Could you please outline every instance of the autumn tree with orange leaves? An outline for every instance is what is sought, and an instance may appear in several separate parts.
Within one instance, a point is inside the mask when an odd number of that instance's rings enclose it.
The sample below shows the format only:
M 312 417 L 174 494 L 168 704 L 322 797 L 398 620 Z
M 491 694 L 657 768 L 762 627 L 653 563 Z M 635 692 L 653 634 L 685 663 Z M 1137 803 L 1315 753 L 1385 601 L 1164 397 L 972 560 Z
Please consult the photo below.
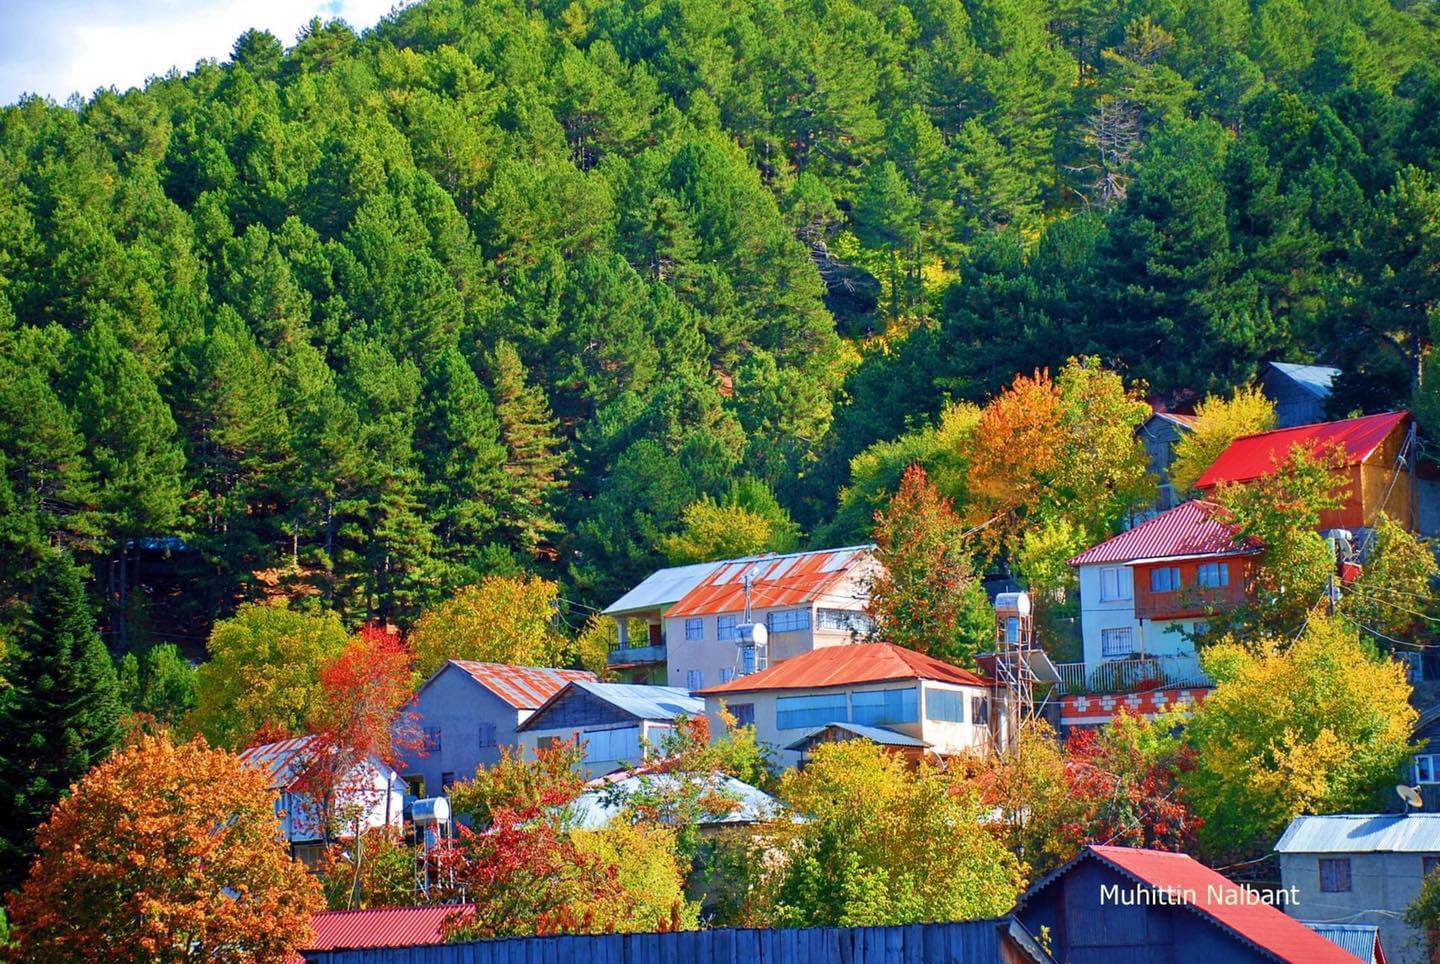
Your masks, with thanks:
M 266 773 L 244 767 L 234 755 L 196 741 L 175 746 L 165 734 L 149 736 L 94 768 L 54 810 L 38 834 L 39 855 L 24 886 L 9 901 L 17 961 L 57 964 L 82 960 L 171 964 L 223 960 L 281 961 L 312 938 L 310 914 L 324 908 L 319 883 L 285 853 Z

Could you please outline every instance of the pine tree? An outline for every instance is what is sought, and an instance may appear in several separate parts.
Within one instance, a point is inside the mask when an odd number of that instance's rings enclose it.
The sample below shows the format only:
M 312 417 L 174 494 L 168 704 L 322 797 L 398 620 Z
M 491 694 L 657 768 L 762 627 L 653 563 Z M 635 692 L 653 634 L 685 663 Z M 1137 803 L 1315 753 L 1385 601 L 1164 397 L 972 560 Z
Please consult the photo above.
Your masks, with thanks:
M 533 553 L 545 537 L 560 530 L 554 514 L 553 498 L 566 483 L 562 476 L 566 463 L 557 431 L 559 427 L 541 388 L 527 384 L 525 368 L 514 348 L 504 341 L 496 346 L 491 359 L 491 377 L 502 438 L 508 454 L 506 465 L 510 480 L 502 514 L 504 525 L 521 548 Z
M 11 687 L 0 715 L 0 727 L 6 735 L 0 755 L 0 887 L 9 888 L 22 877 L 32 850 L 33 832 L 68 788 L 111 751 L 121 737 L 119 692 L 115 669 L 96 630 L 80 574 L 66 555 L 55 553 L 40 563 L 27 619 L 5 674 Z

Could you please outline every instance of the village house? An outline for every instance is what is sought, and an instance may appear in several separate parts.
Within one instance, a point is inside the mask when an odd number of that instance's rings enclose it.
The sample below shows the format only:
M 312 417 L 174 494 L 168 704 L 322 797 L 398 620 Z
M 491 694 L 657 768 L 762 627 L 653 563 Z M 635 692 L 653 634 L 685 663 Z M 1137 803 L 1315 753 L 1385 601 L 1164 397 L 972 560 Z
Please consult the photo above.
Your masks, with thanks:
M 1249 962 L 1286 962 L 1290 964 L 1356 964 L 1357 957 L 1265 900 L 1258 892 L 1245 889 L 1184 854 L 1135 848 L 1087 845 L 1078 856 L 1042 878 L 1020 897 L 1012 914 L 1031 936 L 1048 932 L 1051 958 L 1067 964 L 1105 964 L 1162 961 L 1172 964 L 1245 964 Z
M 819 742 L 853 738 L 868 739 L 910 756 L 918 752 L 946 756 L 990 746 L 990 683 L 976 674 L 915 651 L 884 643 L 860 643 L 818 649 L 789 659 L 760 672 L 700 691 L 715 736 L 725 733 L 722 707 L 741 725 L 755 725 L 757 740 L 775 748 L 779 762 L 786 766 L 800 766 Z
M 1274 362 L 1269 362 L 1259 378 L 1259 387 L 1262 394 L 1273 403 L 1276 416 L 1276 427 L 1281 429 L 1318 423 L 1325 419 L 1325 406 L 1331 394 L 1334 380 L 1341 374 L 1339 369 L 1327 366 Z
M 479 767 L 498 763 L 504 746 L 518 747 L 517 728 L 537 709 L 572 681 L 597 681 L 596 675 L 587 671 L 529 667 L 451 659 L 420 686 L 409 708 L 420 737 L 420 745 L 405 752 L 401 770 L 410 794 L 416 798 L 443 794 L 454 781 L 471 779 Z
M 1391 964 L 1419 964 L 1431 960 L 1423 932 L 1404 923 L 1404 913 L 1417 896 L 1424 876 L 1440 868 L 1440 814 L 1414 813 L 1406 814 L 1350 814 L 1295 817 L 1274 848 L 1279 853 L 1282 884 L 1298 896 L 1287 912 L 1301 918 L 1377 925 L 1386 955 Z
M 1238 541 L 1234 528 L 1219 519 L 1217 505 L 1191 499 L 1068 560 L 1078 576 L 1084 663 L 1058 665 L 1067 691 L 1124 689 L 1147 684 L 1203 684 L 1191 637 L 1204 631 L 1211 613 L 1243 603 L 1249 593 L 1251 568 L 1264 549 L 1255 541 Z
M 323 853 L 326 836 L 322 811 L 307 789 L 306 774 L 317 762 L 317 755 L 326 752 L 323 743 L 313 736 L 305 736 L 248 747 L 239 753 L 240 761 L 249 767 L 265 771 L 269 778 L 269 787 L 276 795 L 275 809 L 281 821 L 282 833 L 294 857 L 314 868 Z M 398 828 L 402 825 L 404 806 L 404 787 L 397 773 L 377 758 L 371 757 L 358 762 L 337 780 L 332 815 L 343 815 L 344 825 L 334 828 L 339 836 L 352 836 L 358 827 L 361 831 L 386 826 Z
M 678 716 L 697 717 L 704 712 L 704 703 L 682 688 L 575 680 L 554 694 L 516 727 L 518 739 L 532 757 L 537 749 L 572 740 L 583 743 L 583 774 L 589 778 L 641 763 L 667 733 L 673 731 Z
M 1175 447 L 1183 436 L 1193 428 L 1196 420 L 1194 415 L 1156 410 L 1136 431 L 1148 455 L 1149 470 L 1158 480 L 1157 498 L 1148 513 L 1152 515 L 1172 508 L 1182 500 L 1184 493 L 1176 493 L 1169 477 L 1169 469 L 1175 458 Z
M 847 644 L 865 636 L 872 628 L 866 612 L 870 587 L 880 568 L 869 545 L 775 555 L 763 555 L 658 571 L 604 611 L 621 624 L 621 646 L 612 654 L 611 665 L 625 667 L 631 679 L 642 678 L 696 691 L 821 647 Z M 736 628 L 744 623 L 748 580 L 751 620 L 767 628 L 767 643 L 757 647 L 742 647 Z M 643 618 L 649 628 L 643 647 L 630 646 L 627 622 Z M 663 659 L 663 680 L 657 669 Z

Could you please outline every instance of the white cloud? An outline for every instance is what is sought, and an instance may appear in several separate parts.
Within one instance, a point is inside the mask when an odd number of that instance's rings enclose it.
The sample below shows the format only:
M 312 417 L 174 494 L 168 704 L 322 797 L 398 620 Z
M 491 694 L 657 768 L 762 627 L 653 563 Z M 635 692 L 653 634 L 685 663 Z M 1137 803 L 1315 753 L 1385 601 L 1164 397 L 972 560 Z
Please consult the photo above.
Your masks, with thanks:
M 113 86 L 122 91 L 174 67 L 186 72 L 202 59 L 227 60 L 235 39 L 250 27 L 268 30 L 290 46 L 301 28 L 314 17 L 343 19 L 358 31 L 370 27 L 391 10 L 396 0 L 126 0 L 0 0 L 0 104 L 12 103 L 23 93 L 38 93 L 62 102 L 74 91 L 87 96 L 100 87 Z

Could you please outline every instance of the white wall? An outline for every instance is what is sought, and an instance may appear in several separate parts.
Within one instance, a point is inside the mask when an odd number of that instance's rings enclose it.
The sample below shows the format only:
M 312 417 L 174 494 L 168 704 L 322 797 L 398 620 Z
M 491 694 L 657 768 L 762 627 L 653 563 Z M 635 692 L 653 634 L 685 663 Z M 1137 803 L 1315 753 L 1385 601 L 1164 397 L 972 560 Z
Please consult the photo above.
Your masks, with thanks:
M 375 761 L 369 761 L 347 775 L 342 785 L 346 788 L 334 810 L 340 811 L 349 806 L 360 806 L 365 809 L 361 821 L 363 829 L 373 829 L 390 824 L 398 829 L 403 823 L 404 787 L 399 775 Z M 319 815 L 311 798 L 305 795 L 286 791 L 279 794 L 276 805 L 281 817 L 282 832 L 289 843 L 314 841 L 322 838 Z M 353 819 L 337 830 L 341 836 L 348 836 L 354 829 Z
M 1193 631 L 1197 620 L 1137 620 L 1134 607 L 1134 571 L 1132 567 L 1120 564 L 1078 566 L 1080 589 L 1080 612 L 1085 664 L 1104 662 L 1101 630 L 1130 627 L 1135 650 L 1150 656 L 1194 654 L 1193 644 L 1180 633 L 1168 631 L 1173 627 L 1179 627 L 1186 631 Z M 1102 599 L 1102 569 L 1118 569 L 1123 598 L 1107 601 Z
M 674 729 L 672 722 L 641 721 L 600 724 L 580 727 L 572 726 L 521 731 L 518 736 L 528 758 L 533 758 L 543 739 L 555 738 L 563 741 L 577 739 L 586 743 L 582 775 L 587 779 L 609 773 L 623 766 L 633 766 L 642 762 L 645 755 L 642 740 L 653 746 L 669 731 Z

